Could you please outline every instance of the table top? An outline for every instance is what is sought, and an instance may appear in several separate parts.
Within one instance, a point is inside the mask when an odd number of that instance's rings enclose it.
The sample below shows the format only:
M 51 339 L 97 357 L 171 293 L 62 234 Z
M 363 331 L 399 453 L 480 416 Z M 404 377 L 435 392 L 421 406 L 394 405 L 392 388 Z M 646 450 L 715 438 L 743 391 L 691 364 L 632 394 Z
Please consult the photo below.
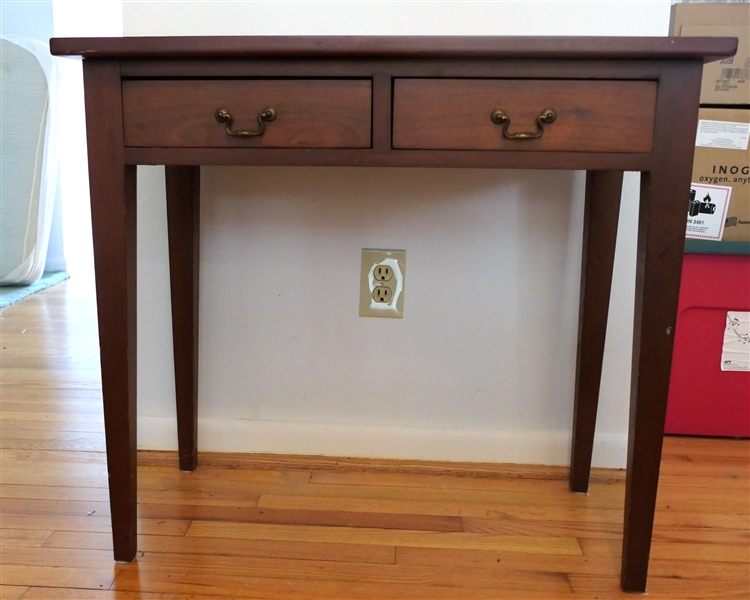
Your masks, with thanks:
M 691 37 L 598 37 L 446 36 L 197 36 L 185 37 L 52 38 L 50 42 L 51 53 L 58 56 L 71 55 L 92 58 L 172 58 L 221 57 L 230 58 L 253 57 L 376 57 L 513 58 L 669 60 L 702 59 L 707 62 L 734 55 L 737 49 L 738 38 Z

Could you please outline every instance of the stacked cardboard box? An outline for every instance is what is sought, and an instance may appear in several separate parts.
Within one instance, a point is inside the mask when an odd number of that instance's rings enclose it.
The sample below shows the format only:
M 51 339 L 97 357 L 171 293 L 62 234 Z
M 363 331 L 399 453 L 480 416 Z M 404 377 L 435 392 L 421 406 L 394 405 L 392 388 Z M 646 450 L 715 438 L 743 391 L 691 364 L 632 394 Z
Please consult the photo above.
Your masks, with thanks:
M 738 52 L 734 57 L 705 65 L 701 95 L 701 106 L 688 214 L 686 248 L 687 252 L 750 254 L 750 3 L 681 3 L 672 6 L 672 36 L 729 36 L 739 38 Z

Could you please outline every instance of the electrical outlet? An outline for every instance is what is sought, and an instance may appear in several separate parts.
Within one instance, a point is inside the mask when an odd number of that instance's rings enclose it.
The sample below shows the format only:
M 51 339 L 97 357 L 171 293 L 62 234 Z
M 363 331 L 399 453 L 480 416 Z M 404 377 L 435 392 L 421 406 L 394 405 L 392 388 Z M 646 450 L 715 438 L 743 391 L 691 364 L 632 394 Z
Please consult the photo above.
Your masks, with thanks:
M 406 251 L 402 250 L 384 250 L 362 249 L 361 273 L 360 316 L 371 317 L 402 318 L 403 316 Z
M 379 286 L 374 289 L 373 294 L 373 298 L 376 303 L 387 304 L 391 300 L 393 295 L 390 288 L 385 286 Z
M 376 280 L 381 281 L 390 281 L 393 276 L 393 271 L 390 266 L 381 264 L 376 267 L 373 274 Z

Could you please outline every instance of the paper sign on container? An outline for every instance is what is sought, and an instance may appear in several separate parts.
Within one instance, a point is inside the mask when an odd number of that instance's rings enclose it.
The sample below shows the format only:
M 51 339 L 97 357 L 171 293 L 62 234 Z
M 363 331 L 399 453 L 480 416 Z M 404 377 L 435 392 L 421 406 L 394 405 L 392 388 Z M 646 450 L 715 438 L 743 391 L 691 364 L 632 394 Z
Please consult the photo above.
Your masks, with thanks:
M 700 119 L 696 139 L 696 147 L 702 147 L 717 148 L 737 150 L 747 150 L 750 137 L 750 123 L 709 120 Z
M 692 183 L 691 185 L 686 234 L 686 238 L 721 241 L 724 230 L 727 211 L 732 191 L 732 187 L 726 187 Z
M 750 312 L 727 311 L 727 323 L 725 329 L 721 360 L 721 371 L 750 371 Z

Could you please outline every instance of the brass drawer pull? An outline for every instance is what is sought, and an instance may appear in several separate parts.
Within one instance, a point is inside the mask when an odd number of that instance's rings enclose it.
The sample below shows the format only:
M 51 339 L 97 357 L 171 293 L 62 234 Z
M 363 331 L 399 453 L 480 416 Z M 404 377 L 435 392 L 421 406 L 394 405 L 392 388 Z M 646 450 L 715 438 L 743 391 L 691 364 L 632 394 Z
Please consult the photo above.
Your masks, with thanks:
M 275 109 L 271 107 L 267 107 L 258 115 L 257 119 L 260 127 L 255 131 L 243 130 L 232 131 L 233 118 L 227 109 L 223 108 L 218 108 L 215 113 L 215 117 L 218 122 L 226 124 L 225 131 L 228 135 L 238 137 L 245 137 L 258 136 L 263 134 L 265 129 L 265 123 L 274 121 L 277 117 L 277 113 Z
M 545 126 L 555 122 L 557 115 L 555 109 L 547 108 L 543 110 L 537 119 L 538 131 L 533 133 L 509 133 L 508 130 L 511 120 L 506 111 L 500 108 L 496 108 L 491 113 L 490 117 L 492 122 L 502 126 L 503 136 L 509 139 L 532 139 L 539 138 L 544 134 Z

